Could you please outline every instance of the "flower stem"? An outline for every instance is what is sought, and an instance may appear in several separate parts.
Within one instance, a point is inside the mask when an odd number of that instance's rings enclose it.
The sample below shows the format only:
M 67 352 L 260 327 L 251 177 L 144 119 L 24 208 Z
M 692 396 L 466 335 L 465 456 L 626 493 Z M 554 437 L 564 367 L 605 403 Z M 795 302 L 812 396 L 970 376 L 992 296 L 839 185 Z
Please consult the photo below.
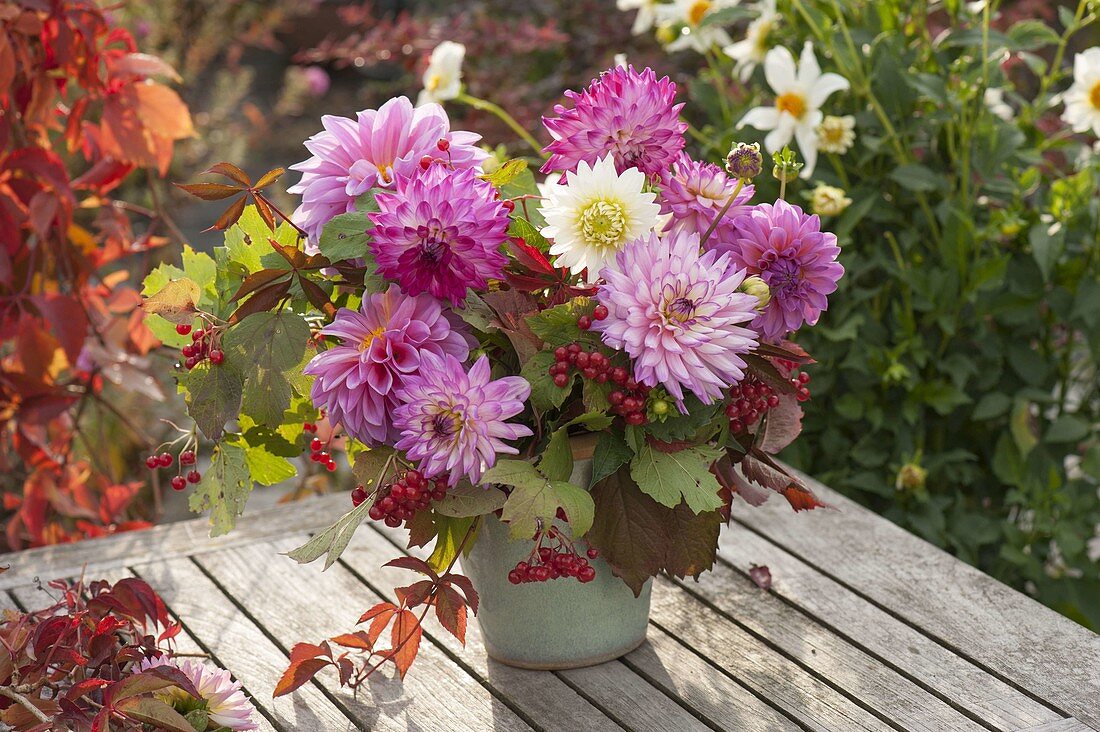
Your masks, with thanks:
M 464 92 L 459 94 L 456 100 L 482 111 L 488 111 L 496 116 L 518 135 L 522 139 L 539 155 L 545 159 L 549 156 L 543 151 L 537 140 L 500 106 L 492 102 L 472 96 Z
M 710 225 L 702 237 L 700 243 L 700 247 L 702 247 L 717 227 L 719 223 L 731 207 L 744 185 L 744 179 L 739 179 L 737 185 L 714 220 Z

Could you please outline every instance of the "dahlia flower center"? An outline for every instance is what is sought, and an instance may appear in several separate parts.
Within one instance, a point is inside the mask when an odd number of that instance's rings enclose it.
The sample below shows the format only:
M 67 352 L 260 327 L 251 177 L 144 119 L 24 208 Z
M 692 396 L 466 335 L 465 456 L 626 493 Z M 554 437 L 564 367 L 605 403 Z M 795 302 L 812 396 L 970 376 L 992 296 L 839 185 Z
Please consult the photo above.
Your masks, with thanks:
M 461 415 L 453 409 L 447 409 L 436 414 L 432 421 L 432 430 L 437 437 L 450 438 L 457 434 L 461 431 L 463 424 L 463 420 Z
M 1089 93 L 1089 101 L 1092 106 L 1097 109 L 1100 109 L 1100 81 L 1097 81 L 1092 87 Z
M 375 339 L 383 337 L 385 331 L 385 327 L 379 326 L 366 335 L 359 345 L 358 350 L 361 352 L 366 351 L 371 345 Z
M 386 184 L 391 183 L 393 179 L 391 171 L 392 171 L 392 164 L 386 163 L 377 166 L 378 168 L 378 175 L 382 182 Z
M 694 316 L 697 303 L 688 297 L 679 296 L 669 301 L 666 306 L 665 312 L 666 318 L 670 321 L 682 324 L 692 319 Z
M 442 77 L 437 73 L 433 73 L 429 78 L 427 83 L 424 87 L 430 92 L 435 91 L 440 86 Z
M 448 232 L 441 222 L 433 217 L 427 224 L 418 226 L 417 234 L 420 240 L 417 246 L 417 251 L 422 264 L 437 265 L 444 259 L 449 250 L 448 241 Z
M 807 109 L 806 101 L 804 96 L 797 92 L 786 92 L 778 97 L 776 101 L 776 106 L 780 112 L 787 112 L 797 119 L 800 119 L 805 113 Z
M 699 25 L 712 6 L 711 0 L 697 0 L 691 6 L 688 11 L 687 16 L 690 25 L 695 26 Z
M 589 243 L 602 247 L 612 248 L 617 246 L 628 228 L 624 208 L 621 203 L 613 201 L 599 200 L 586 207 L 579 217 L 579 221 L 582 234 Z
M 842 142 L 844 134 L 843 128 L 836 126 L 825 126 L 822 130 L 822 136 L 825 142 L 832 144 L 838 144 Z
M 762 259 L 759 264 L 762 270 L 763 278 L 773 294 L 777 294 L 783 297 L 789 297 L 797 295 L 802 292 L 802 273 L 798 262 L 787 258 L 782 258 L 770 263 Z

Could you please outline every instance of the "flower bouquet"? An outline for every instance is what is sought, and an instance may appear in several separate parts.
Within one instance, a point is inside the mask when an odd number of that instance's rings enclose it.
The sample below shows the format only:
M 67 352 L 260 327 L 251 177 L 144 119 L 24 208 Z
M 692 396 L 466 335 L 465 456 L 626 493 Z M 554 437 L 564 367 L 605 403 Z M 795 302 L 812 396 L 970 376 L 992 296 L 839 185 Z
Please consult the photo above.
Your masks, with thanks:
M 388 661 L 403 675 L 415 656 L 422 622 L 432 607 L 443 626 L 463 640 L 468 608 L 478 614 L 489 653 L 509 663 L 546 668 L 597 662 L 627 652 L 644 638 L 650 578 L 659 573 L 697 577 L 714 563 L 718 535 L 735 493 L 755 506 L 777 491 L 798 511 L 820 505 L 809 489 L 771 456 L 795 439 L 809 391 L 808 355 L 788 338 L 818 320 L 842 273 L 835 236 L 820 230 L 820 219 L 785 201 L 755 202 L 752 180 L 765 166 L 758 146 L 736 145 L 722 167 L 688 157 L 675 84 L 651 71 L 619 66 L 604 73 L 544 121 L 553 141 L 540 154 L 541 185 L 523 158 L 503 159 L 479 146 L 479 135 L 452 130 L 444 108 L 429 98 L 418 107 L 402 96 L 351 118 L 325 116 L 322 131 L 305 143 L 312 157 L 296 166 L 301 205 L 289 216 L 263 192 L 283 171 L 273 171 L 256 182 L 229 163 L 213 168 L 231 183 L 183 186 L 207 200 L 240 196 L 215 224 L 227 237 L 212 257 L 185 249 L 183 270 L 165 265 L 148 280 L 146 308 L 165 342 L 182 346 L 179 382 L 202 435 L 213 443 L 212 466 L 194 479 L 193 509 L 211 508 L 215 533 L 230 529 L 254 482 L 270 484 L 295 475 L 290 458 L 308 451 L 307 475 L 338 471 L 337 451 L 345 452 L 356 481 L 348 514 L 290 554 L 297 561 L 336 560 L 362 521 L 390 534 L 404 526 L 412 554 L 391 562 L 420 578 L 362 616 L 367 629 L 296 649 L 278 693 L 287 693 L 330 664 L 353 687 Z M 434 69 L 426 78 L 426 88 L 508 117 L 499 107 L 460 94 L 455 69 Z M 800 166 L 788 151 L 775 156 L 774 176 L 794 182 Z M 177 446 L 193 456 L 199 432 L 182 430 Z M 469 577 L 454 571 L 460 556 Z

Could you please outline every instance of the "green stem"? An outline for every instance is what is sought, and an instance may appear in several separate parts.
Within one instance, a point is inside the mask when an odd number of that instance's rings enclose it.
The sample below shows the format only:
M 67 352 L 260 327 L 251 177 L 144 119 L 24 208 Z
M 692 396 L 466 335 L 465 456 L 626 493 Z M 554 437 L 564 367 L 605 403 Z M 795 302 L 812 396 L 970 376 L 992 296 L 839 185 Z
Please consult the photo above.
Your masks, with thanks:
M 463 92 L 455 100 L 464 103 L 476 109 L 494 114 L 531 147 L 536 153 L 545 159 L 549 156 L 543 152 L 542 148 L 535 138 L 501 107 L 493 102 L 475 97 Z
M 724 122 L 727 129 L 732 125 L 732 110 L 727 95 L 727 89 L 723 82 L 724 74 L 720 68 L 716 53 L 712 50 L 708 49 L 705 56 L 713 78 L 713 82 L 719 101 L 722 111 Z
M 744 179 L 739 179 L 736 187 L 714 220 L 710 225 L 702 237 L 700 242 L 700 246 L 704 245 L 719 223 L 731 207 L 736 198 L 744 186 Z

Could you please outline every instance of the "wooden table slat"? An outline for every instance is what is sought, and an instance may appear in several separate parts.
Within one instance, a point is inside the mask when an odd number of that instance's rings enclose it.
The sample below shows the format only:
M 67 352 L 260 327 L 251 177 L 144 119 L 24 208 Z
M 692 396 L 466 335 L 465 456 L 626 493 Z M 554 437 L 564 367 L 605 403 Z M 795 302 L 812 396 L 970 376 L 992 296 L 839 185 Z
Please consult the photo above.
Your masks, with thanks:
M 803 476 L 822 500 L 839 510 L 792 513 L 786 504 L 776 500 L 756 509 L 735 502 L 735 518 L 810 565 L 942 643 L 964 657 L 1050 703 L 1054 707 L 1095 727 L 1100 726 L 1100 637 L 1095 634 L 863 508 L 811 478 Z
M 196 560 L 243 606 L 249 615 L 285 650 L 300 641 L 316 641 L 351 629 L 364 609 L 379 601 L 379 597 L 343 566 L 335 565 L 323 573 L 316 566 L 301 566 L 278 554 L 302 543 L 306 538 L 303 534 L 275 542 L 263 542 L 199 555 Z M 339 687 L 332 674 L 321 674 L 321 681 L 360 724 L 370 729 L 404 731 L 413 728 L 478 732 L 489 728 L 503 732 L 531 729 L 526 723 L 471 676 L 454 663 L 429 638 L 422 641 L 415 671 L 403 680 L 376 674 L 358 695 Z
M 773 583 L 771 591 L 864 650 L 868 651 L 960 706 L 976 713 L 987 723 L 1007 732 L 1062 719 L 1062 715 L 984 671 L 893 616 L 866 602 L 846 588 L 757 534 L 735 524 L 723 532 L 718 549 L 721 559 L 745 573 L 755 564 L 769 567 Z

